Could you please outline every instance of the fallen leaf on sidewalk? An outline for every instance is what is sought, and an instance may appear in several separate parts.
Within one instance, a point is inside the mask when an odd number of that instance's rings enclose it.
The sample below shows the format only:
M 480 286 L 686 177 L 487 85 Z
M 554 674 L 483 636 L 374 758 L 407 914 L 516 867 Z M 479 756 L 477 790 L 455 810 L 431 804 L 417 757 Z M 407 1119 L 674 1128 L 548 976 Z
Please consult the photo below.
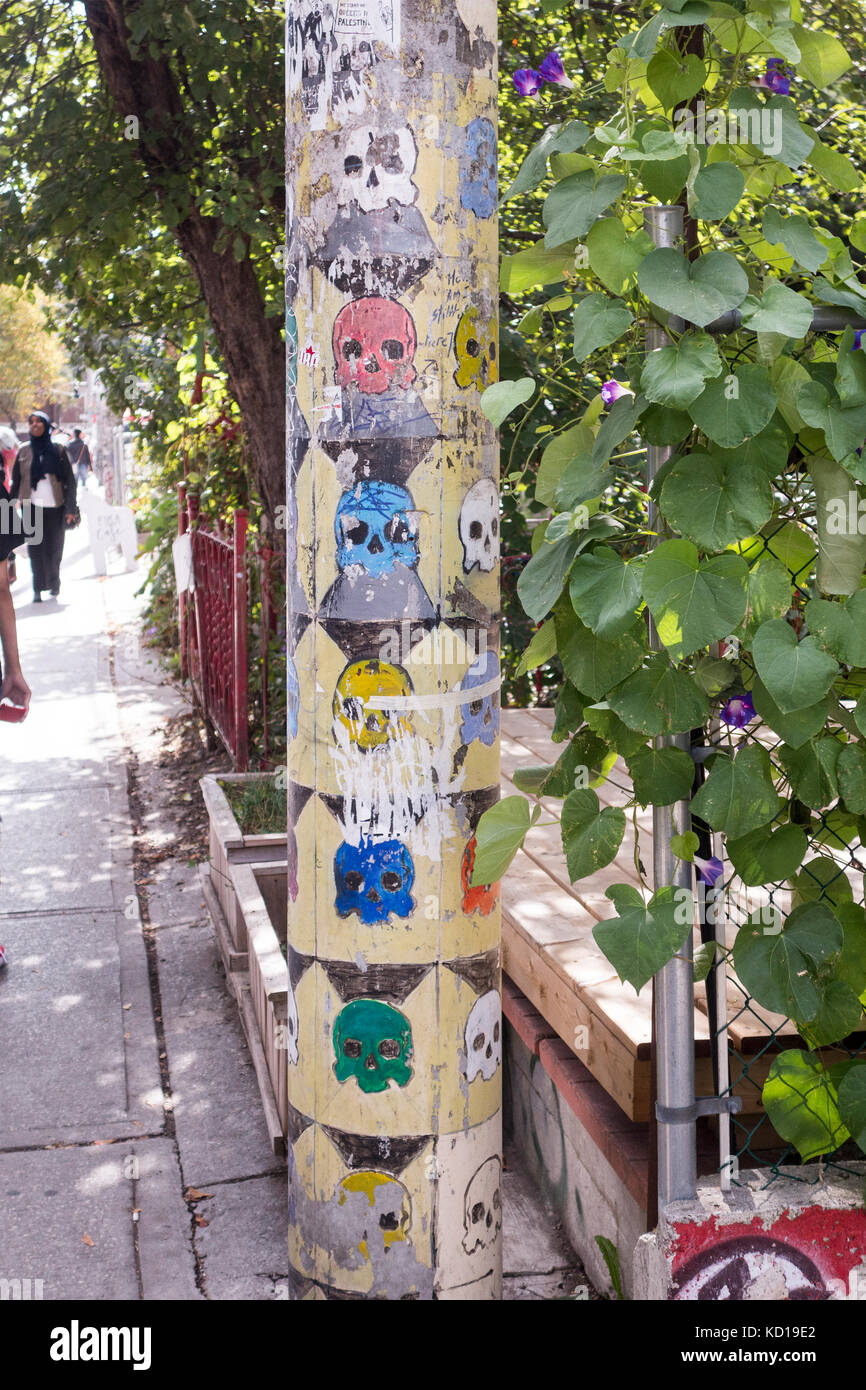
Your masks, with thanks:
M 85 1234 L 82 1238 L 82 1242 L 89 1247 L 94 1247 L 95 1243 L 89 1234 Z
M 195 1219 L 196 1224 L 201 1228 L 209 1226 L 209 1220 L 203 1216 L 197 1215 Z
M 213 1194 L 198 1189 L 194 1187 L 189 1186 L 185 1194 L 185 1201 L 190 1202 L 212 1198 Z

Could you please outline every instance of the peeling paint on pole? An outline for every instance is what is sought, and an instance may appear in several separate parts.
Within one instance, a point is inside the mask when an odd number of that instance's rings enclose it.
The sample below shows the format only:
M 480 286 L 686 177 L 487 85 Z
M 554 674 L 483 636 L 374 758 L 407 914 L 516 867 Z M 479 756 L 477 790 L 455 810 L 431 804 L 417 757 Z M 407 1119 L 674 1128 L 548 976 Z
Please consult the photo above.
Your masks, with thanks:
M 287 31 L 287 194 L 289 557 L 289 780 L 290 850 L 289 967 L 290 1260 L 293 1298 L 494 1299 L 501 1295 L 501 1036 L 499 886 L 470 884 L 478 817 L 499 795 L 499 551 L 496 435 L 480 411 L 480 393 L 497 377 L 496 62 L 494 1 L 300 0 L 290 8 Z

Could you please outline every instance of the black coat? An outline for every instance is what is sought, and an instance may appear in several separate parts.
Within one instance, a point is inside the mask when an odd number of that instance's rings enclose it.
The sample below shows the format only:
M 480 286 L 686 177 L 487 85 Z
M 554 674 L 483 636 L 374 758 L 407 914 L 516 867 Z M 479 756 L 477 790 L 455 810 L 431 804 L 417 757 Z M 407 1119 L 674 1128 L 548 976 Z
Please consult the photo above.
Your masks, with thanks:
M 45 475 L 51 480 L 56 499 L 58 490 L 62 493 L 61 499 L 55 504 L 63 507 L 66 514 L 75 514 L 77 507 L 77 481 L 64 445 L 56 444 L 58 459 L 55 473 L 50 472 Z M 9 496 L 13 499 L 27 500 L 30 496 L 30 476 L 31 448 L 28 443 L 20 449 L 13 465 L 12 482 Z

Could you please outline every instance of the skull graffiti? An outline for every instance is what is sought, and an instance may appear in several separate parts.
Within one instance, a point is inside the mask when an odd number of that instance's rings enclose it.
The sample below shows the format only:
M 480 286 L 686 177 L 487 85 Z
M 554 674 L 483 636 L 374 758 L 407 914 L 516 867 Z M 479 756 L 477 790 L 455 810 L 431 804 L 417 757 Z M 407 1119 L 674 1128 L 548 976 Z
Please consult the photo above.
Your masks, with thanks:
M 473 836 L 468 843 L 464 852 L 461 867 L 461 881 L 463 889 L 462 903 L 464 912 L 468 914 L 480 912 L 482 916 L 489 916 L 498 902 L 500 886 L 500 881 L 490 884 L 473 886 L 471 881 L 476 852 L 477 838 Z
M 338 314 L 333 327 L 332 342 L 336 368 L 336 381 L 344 390 L 354 385 L 364 394 L 382 394 L 394 385 L 406 390 L 417 376 L 413 363 L 417 342 L 414 323 L 407 310 L 395 300 L 369 295 L 350 302 Z
M 346 917 L 355 912 L 366 925 L 390 920 L 391 914 L 407 919 L 414 907 L 411 891 L 414 880 L 414 865 L 408 849 L 396 839 L 377 843 L 362 837 L 360 847 L 342 843 L 335 857 L 334 871 L 337 891 L 335 905 L 339 915 Z
M 371 1171 L 353 1172 L 340 1183 L 338 1206 L 347 1208 L 351 1228 L 350 1241 L 367 1260 L 375 1259 L 377 1255 L 385 1253 L 396 1243 L 407 1241 L 411 1223 L 411 1204 L 409 1194 L 403 1184 L 388 1175 Z
M 392 696 L 403 698 L 411 695 L 413 687 L 404 668 L 374 659 L 348 664 L 338 681 L 333 702 L 333 712 L 335 719 L 348 733 L 351 742 L 366 752 L 384 745 L 403 736 L 412 736 L 413 729 L 408 716 L 383 709 L 368 709 L 366 702 L 372 698 Z
M 337 543 L 337 562 L 341 572 L 350 566 L 359 566 L 367 575 L 378 576 L 392 573 L 397 563 L 412 569 L 418 564 L 418 532 L 411 495 L 403 488 L 383 481 L 364 481 L 341 496 L 335 519 L 335 531 Z
M 298 1038 L 299 1032 L 299 1018 L 296 999 L 290 982 L 289 981 L 287 996 L 287 1015 L 285 1031 L 287 1056 L 288 1063 L 294 1066 L 298 1064 L 299 1054 Z
M 464 1203 L 464 1234 L 462 1242 L 464 1250 L 471 1255 L 479 1248 L 486 1249 L 494 1244 L 502 1225 L 501 1176 L 501 1159 L 497 1156 L 491 1156 L 479 1167 L 467 1186 Z
M 392 1083 L 402 1089 L 413 1076 L 410 1064 L 413 1055 L 412 1032 L 408 1019 L 394 1007 L 376 999 L 357 999 L 345 1006 L 336 1019 L 333 1034 L 333 1042 L 336 1058 L 334 1069 L 338 1081 L 343 1082 L 353 1077 L 364 1094 L 377 1093 L 387 1090 Z
M 490 478 L 481 478 L 467 492 L 462 503 L 459 516 L 459 534 L 463 550 L 463 569 L 467 574 L 477 565 L 481 571 L 491 572 L 497 563 L 499 554 L 499 498 L 495 483 Z
M 461 736 L 463 743 L 469 745 L 476 739 L 487 746 L 493 746 L 498 733 L 500 722 L 500 698 L 497 690 L 472 700 L 461 706 L 462 721 Z M 460 689 L 466 691 L 485 685 L 499 677 L 500 671 L 499 660 L 495 653 L 488 650 L 480 655 L 466 673 L 460 683 Z
M 463 312 L 455 331 L 454 350 L 458 365 L 454 375 L 457 385 L 464 389 L 474 384 L 483 389 L 498 380 L 497 344 L 498 328 L 495 316 L 491 314 L 486 315 L 475 305 L 469 305 Z
M 286 691 L 287 713 L 287 735 L 290 742 L 297 736 L 298 728 L 298 717 L 300 702 L 300 695 L 299 680 L 292 656 L 286 651 Z
M 467 163 L 462 170 L 460 198 L 461 205 L 483 219 L 490 217 L 496 208 L 498 187 L 497 174 L 497 152 L 496 131 L 490 120 L 485 117 L 477 117 L 466 127 L 466 155 Z
M 389 132 L 365 128 L 352 132 L 345 142 L 344 173 L 338 196 L 338 203 L 342 206 L 355 202 L 365 212 L 386 209 L 391 202 L 405 206 L 414 204 L 418 191 L 412 180 L 417 161 L 417 148 L 413 133 L 407 125 Z
M 484 1080 L 491 1080 L 501 1062 L 501 1001 L 498 991 L 490 990 L 477 999 L 468 1017 L 464 1034 L 466 1058 L 465 1073 L 468 1082 L 472 1081 L 480 1074 Z

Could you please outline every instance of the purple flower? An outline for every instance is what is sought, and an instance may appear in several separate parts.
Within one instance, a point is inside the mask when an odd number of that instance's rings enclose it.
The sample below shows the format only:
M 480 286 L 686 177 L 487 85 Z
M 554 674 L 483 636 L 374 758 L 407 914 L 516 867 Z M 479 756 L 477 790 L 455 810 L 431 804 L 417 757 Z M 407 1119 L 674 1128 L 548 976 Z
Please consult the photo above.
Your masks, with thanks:
M 538 74 L 544 81 L 550 84 L 557 84 L 572 88 L 574 84 L 565 74 L 563 63 L 557 51 L 552 49 L 539 65 Z
M 714 856 L 707 860 L 695 855 L 693 861 L 697 868 L 700 879 L 710 887 L 714 887 L 718 881 L 724 874 L 724 866 L 721 860 Z
M 603 383 L 601 391 L 602 400 L 608 406 L 612 404 L 623 396 L 634 394 L 631 390 L 615 379 L 611 379 Z
M 727 701 L 720 711 L 721 720 L 734 727 L 741 729 L 745 727 L 752 719 L 756 717 L 756 713 L 751 694 L 747 693 L 733 697 Z
M 757 86 L 771 90 L 776 95 L 788 95 L 790 91 L 790 81 L 791 71 L 780 58 L 769 58 L 767 62 L 765 75 L 759 79 Z
M 525 96 L 536 96 L 543 80 L 538 72 L 532 69 L 520 69 L 513 74 L 513 81 L 519 94 Z
M 862 348 L 862 343 L 863 335 L 866 330 L 856 330 L 854 334 L 854 341 L 852 350 L 858 350 Z

